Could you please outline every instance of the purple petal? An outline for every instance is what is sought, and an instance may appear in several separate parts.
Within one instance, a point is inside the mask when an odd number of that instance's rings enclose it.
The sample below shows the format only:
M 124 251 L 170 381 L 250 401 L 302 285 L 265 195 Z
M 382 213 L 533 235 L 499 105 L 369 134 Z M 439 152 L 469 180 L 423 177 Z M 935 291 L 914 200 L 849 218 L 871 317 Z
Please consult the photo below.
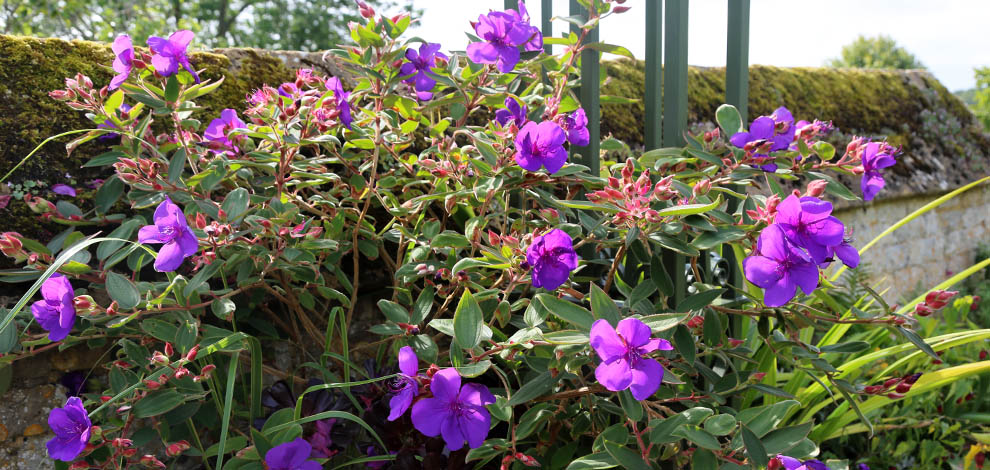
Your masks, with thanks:
M 65 184 L 57 184 L 52 186 L 52 191 L 57 194 L 74 197 L 77 195 L 76 190 L 72 187 Z
M 746 144 L 752 140 L 749 132 L 742 131 L 735 134 L 730 138 L 730 143 L 735 146 L 739 148 L 743 148 Z
M 445 416 L 441 423 L 441 434 L 448 448 L 452 451 L 456 451 L 463 447 L 465 436 L 461 429 L 457 415 L 450 414 L 450 415 Z
M 139 231 L 138 241 L 143 244 L 152 244 L 163 243 L 160 238 L 161 236 L 158 226 L 154 225 L 148 225 L 142 227 Z
M 444 402 L 452 402 L 456 400 L 461 386 L 461 377 L 455 368 L 447 368 L 437 372 L 433 377 L 431 381 L 431 390 L 434 396 Z
M 844 264 L 850 268 L 856 268 L 860 261 L 860 256 L 858 250 L 848 243 L 844 243 L 834 247 L 834 253 Z
M 817 287 L 819 282 L 819 270 L 815 264 L 808 263 L 799 265 L 792 266 L 788 273 L 791 281 L 798 285 L 806 295 L 810 295 Z
M 486 386 L 474 383 L 468 383 L 463 386 L 457 398 L 458 402 L 465 403 L 480 407 L 488 404 L 495 403 L 496 399 Z
M 631 393 L 636 400 L 645 400 L 654 394 L 660 386 L 664 373 L 664 369 L 656 360 L 648 358 L 644 358 L 637 360 L 635 366 L 631 369 L 632 381 L 629 387 Z
M 153 53 L 161 55 L 162 54 L 168 54 L 170 57 L 172 52 L 171 45 L 167 39 L 155 36 L 152 36 L 147 39 L 147 44 Z
M 618 335 L 615 329 L 611 326 L 607 320 L 599 319 L 594 322 L 590 330 L 590 343 L 597 355 L 601 358 L 603 362 L 607 362 L 623 356 L 629 351 Z
M 559 262 L 542 262 L 533 266 L 532 277 L 534 287 L 542 287 L 548 290 L 553 291 L 565 283 L 569 277 L 570 269 Z
M 863 174 L 861 181 L 861 190 L 865 201 L 870 201 L 874 199 L 876 195 L 880 192 L 885 185 L 885 179 L 877 172 L 868 172 Z
M 617 333 L 624 339 L 627 347 L 639 347 L 645 345 L 649 342 L 652 332 L 650 328 L 639 319 L 630 317 L 624 319 L 619 322 L 616 328 Z
M 133 46 L 132 41 L 129 35 L 125 34 L 121 34 L 116 37 L 111 46 L 112 51 L 116 56 L 120 56 L 126 51 L 133 51 Z
M 194 234 L 190 230 L 186 229 L 182 233 L 177 239 L 177 241 L 180 247 L 183 257 L 192 256 L 198 252 L 198 240 Z
M 785 275 L 779 279 L 777 283 L 765 288 L 764 299 L 765 306 L 776 307 L 784 305 L 792 299 L 796 292 L 796 285 L 790 280 L 789 276 Z
M 173 241 L 163 245 L 159 251 L 154 264 L 155 270 L 159 272 L 170 272 L 174 271 L 180 266 L 185 258 L 183 254 L 182 249 L 179 243 Z
M 399 349 L 398 362 L 400 371 L 407 376 L 414 377 L 418 374 L 418 359 L 413 349 L 409 346 L 405 346 Z
M 611 391 L 620 391 L 629 387 L 633 379 L 629 362 L 623 357 L 618 357 L 609 362 L 604 361 L 596 368 L 595 372 L 596 380 Z
M 519 61 L 520 55 L 518 48 L 506 46 L 500 47 L 496 46 L 498 57 L 496 64 L 498 70 L 502 73 L 506 73 L 511 72 Z
M 790 252 L 790 244 L 784 231 L 780 225 L 775 223 L 765 228 L 761 233 L 758 239 L 758 250 L 761 255 L 768 258 L 779 261 L 786 260 Z M 781 214 L 778 209 L 778 218 Z
M 589 144 L 590 140 L 590 131 L 585 127 L 567 131 L 567 139 L 570 144 L 577 146 L 585 146 Z
M 417 52 L 414 48 L 407 48 L 405 54 L 405 58 L 411 62 L 415 61 L 419 58 L 419 54 Z M 403 64 L 403 70 L 405 65 L 414 66 L 412 63 Z
M 412 406 L 411 415 L 411 419 L 415 428 L 423 434 L 432 437 L 441 434 L 441 425 L 444 418 L 450 413 L 447 404 L 436 398 L 426 398 L 418 401 Z
M 744 259 L 744 269 L 745 277 L 753 284 L 762 288 L 766 288 L 776 283 L 783 276 L 780 272 L 781 266 L 779 262 L 763 256 L 751 256 Z
M 169 42 L 176 48 L 184 52 L 194 37 L 194 33 L 189 30 L 180 30 L 173 33 L 169 38 Z
M 785 122 L 791 124 L 793 124 L 794 120 L 792 114 L 787 108 L 782 106 L 778 108 L 774 111 L 773 116 L 776 122 Z M 795 127 L 791 126 L 789 127 Z
M 121 73 L 113 77 L 109 85 L 109 89 L 113 90 L 119 88 L 121 84 L 125 82 L 129 75 L 129 68 L 126 73 Z M 114 62 L 115 66 L 116 71 L 116 61 Z
M 268 468 L 275 469 L 295 470 L 305 462 L 309 457 L 312 451 L 312 447 L 310 443 L 303 439 L 297 437 L 295 440 L 281 444 L 270 449 L 265 455 L 265 463 Z
M 403 415 L 412 403 L 416 395 L 417 390 L 415 384 L 411 384 L 411 386 L 407 386 L 396 393 L 389 401 L 390 413 L 386 420 L 390 421 L 394 421 Z
M 496 62 L 499 58 L 498 49 L 492 44 L 485 42 L 475 42 L 468 45 L 466 49 L 467 56 L 472 62 L 480 64 L 491 64 Z
M 761 116 L 752 122 L 749 131 L 751 140 L 769 140 L 773 138 L 775 123 L 773 119 L 765 116 Z
M 57 301 L 61 302 L 67 299 L 71 300 L 74 294 L 74 291 L 67 277 L 59 273 L 53 273 L 49 278 L 44 281 L 40 289 L 43 299 L 50 301 Z
M 178 69 L 178 63 L 175 59 L 159 54 L 152 55 L 152 64 L 158 73 L 164 76 L 170 76 L 176 73 Z
M 782 455 L 778 455 L 777 458 L 781 460 L 781 463 L 783 463 L 786 470 L 796 470 L 803 465 L 799 460 L 791 457 Z
M 415 85 L 415 89 L 418 91 L 429 91 L 433 89 L 436 85 L 436 81 L 428 76 L 425 72 L 421 72 L 414 77 Z
M 462 433 L 467 438 L 469 448 L 476 448 L 481 446 L 488 435 L 491 425 L 491 418 L 489 413 L 484 407 L 472 407 L 464 411 L 457 420 Z
M 543 160 L 543 165 L 547 170 L 548 174 L 552 175 L 561 169 L 567 161 L 568 155 L 566 150 L 559 144 L 548 151 Z

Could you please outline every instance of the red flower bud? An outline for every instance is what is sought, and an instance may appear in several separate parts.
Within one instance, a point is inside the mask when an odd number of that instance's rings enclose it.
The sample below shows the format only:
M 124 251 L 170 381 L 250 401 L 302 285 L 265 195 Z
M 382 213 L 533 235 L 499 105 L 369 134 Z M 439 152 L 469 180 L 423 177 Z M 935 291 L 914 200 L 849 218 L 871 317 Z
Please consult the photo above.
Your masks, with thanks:
M 982 360 L 986 360 L 988 356 L 988 352 L 985 350 L 981 350 L 979 353 L 979 359 Z
M 150 380 L 144 380 L 143 382 L 146 387 L 150 390 L 155 390 L 157 389 L 162 385 L 156 381 Z
M 155 351 L 152 356 L 149 360 L 154 364 L 161 365 L 167 365 L 170 363 L 170 359 L 166 355 L 159 351 Z
M 902 382 L 896 386 L 895 391 L 900 394 L 904 394 L 908 392 L 911 388 L 911 384 L 904 382 Z
M 195 219 L 195 226 L 199 229 L 201 230 L 207 227 L 207 222 L 204 214 L 202 213 L 197 213 Z
M 147 468 L 158 468 L 163 469 L 167 466 L 152 455 L 144 455 L 139 459 L 139 463 L 143 466 Z
M 167 446 L 166 450 L 166 454 L 171 457 L 174 457 L 179 455 L 191 447 L 189 443 L 184 440 L 182 440 L 171 444 Z
M 166 342 L 165 345 L 164 350 L 164 354 L 169 357 L 171 357 L 174 353 L 174 348 L 170 342 Z
M 199 345 L 194 345 L 187 354 L 185 358 L 186 360 L 191 362 L 195 360 L 199 350 Z

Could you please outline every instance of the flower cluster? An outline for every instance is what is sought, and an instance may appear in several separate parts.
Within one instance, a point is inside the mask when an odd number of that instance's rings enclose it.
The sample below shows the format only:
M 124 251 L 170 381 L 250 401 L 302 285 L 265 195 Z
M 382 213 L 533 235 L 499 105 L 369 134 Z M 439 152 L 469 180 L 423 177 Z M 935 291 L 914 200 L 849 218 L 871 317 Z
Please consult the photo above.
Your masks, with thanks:
M 674 350 L 668 340 L 651 338 L 652 330 L 640 320 L 635 318 L 624 318 L 613 328 L 605 319 L 599 319 L 592 325 L 590 335 L 590 344 L 602 361 L 595 371 L 595 378 L 610 391 L 620 391 L 628 389 L 636 400 L 644 400 L 655 393 L 662 381 L 664 374 L 664 367 L 654 359 L 647 357 L 649 353 L 659 350 Z
M 872 385 L 864 387 L 863 393 L 871 395 L 876 395 L 885 394 L 888 398 L 893 399 L 903 398 L 922 375 L 922 373 L 915 373 L 903 377 L 886 379 L 881 385 Z
M 754 254 L 744 260 L 744 271 L 747 279 L 755 285 L 765 289 L 764 303 L 768 306 L 775 307 L 784 305 L 795 297 L 797 286 L 808 296 L 819 286 L 819 266 L 826 266 L 837 258 L 850 267 L 856 267 L 860 261 L 858 252 L 845 237 L 845 228 L 841 221 L 831 215 L 832 204 L 812 196 L 800 197 L 792 193 L 776 207 L 775 221 L 760 233 Z
M 494 11 L 487 14 L 480 15 L 474 26 L 475 33 L 482 41 L 469 44 L 466 50 L 469 59 L 475 63 L 484 64 L 496 64 L 499 72 L 507 73 L 512 71 L 520 59 L 520 47 L 527 51 L 537 51 L 543 48 L 543 38 L 539 29 L 530 24 L 530 18 L 524 2 L 519 2 L 519 10 L 509 9 L 499 12 Z
M 926 295 L 923 302 L 920 303 L 915 306 L 914 315 L 921 316 L 928 316 L 945 307 L 950 299 L 956 295 L 959 291 L 933 290 Z
M 648 170 L 644 170 L 637 179 L 633 177 L 635 168 L 632 160 L 627 160 L 620 170 L 621 180 L 613 176 L 608 178 L 608 184 L 606 188 L 588 193 L 588 200 L 594 202 L 610 203 L 620 208 L 611 221 L 617 225 L 641 226 L 647 223 L 658 223 L 663 221 L 657 210 L 652 208 L 654 201 L 666 201 L 677 197 L 679 193 L 671 187 L 673 179 L 670 175 L 653 184 Z

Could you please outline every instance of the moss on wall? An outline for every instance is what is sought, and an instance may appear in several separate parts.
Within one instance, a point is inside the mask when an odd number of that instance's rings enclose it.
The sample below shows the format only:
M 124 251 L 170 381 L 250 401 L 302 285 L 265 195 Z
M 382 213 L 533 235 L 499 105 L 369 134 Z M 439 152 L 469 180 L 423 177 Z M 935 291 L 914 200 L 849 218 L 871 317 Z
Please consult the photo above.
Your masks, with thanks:
M 971 114 L 960 101 L 936 80 L 923 71 L 899 71 L 821 68 L 784 68 L 758 65 L 750 67 L 749 117 L 769 114 L 779 106 L 787 106 L 797 119 L 815 119 L 832 120 L 834 125 L 845 132 L 860 132 L 870 134 L 902 134 L 906 123 L 909 133 L 923 133 L 920 117 L 923 109 L 943 109 L 958 119 L 963 127 L 968 127 L 974 122 Z M 688 77 L 689 122 L 713 122 L 716 108 L 725 101 L 724 68 L 706 68 L 690 67 Z M 632 145 L 642 145 L 642 126 L 645 111 L 641 102 L 627 105 L 604 105 L 602 111 L 602 134 L 610 133 Z M 639 99 L 644 95 L 644 62 L 624 59 L 604 63 L 609 80 L 603 88 L 603 94 Z

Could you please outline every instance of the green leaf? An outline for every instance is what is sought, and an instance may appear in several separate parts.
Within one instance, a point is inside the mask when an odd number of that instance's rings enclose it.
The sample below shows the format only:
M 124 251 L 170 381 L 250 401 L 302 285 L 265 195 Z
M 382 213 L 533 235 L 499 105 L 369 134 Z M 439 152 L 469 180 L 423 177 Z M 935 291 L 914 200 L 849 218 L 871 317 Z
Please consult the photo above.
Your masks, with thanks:
M 941 360 L 941 359 L 931 346 L 914 331 L 898 326 L 895 328 L 908 340 L 917 347 L 935 360 Z
M 604 440 L 604 446 L 609 455 L 613 457 L 617 461 L 625 468 L 631 470 L 651 470 L 650 464 L 649 466 L 638 453 L 622 445 L 606 440 Z
M 635 59 L 634 55 L 626 48 L 621 46 L 599 42 L 586 44 L 586 47 L 602 52 L 613 54 L 629 58 L 630 59 Z
M 410 323 L 410 317 L 408 311 L 400 305 L 386 299 L 382 299 L 378 301 L 378 306 L 384 314 L 387 319 L 396 323 Z
M 550 371 L 545 371 L 533 379 L 525 382 L 521 388 L 511 395 L 508 404 L 510 407 L 525 403 L 550 392 L 556 382 L 556 378 L 553 378 Z
M 136 417 L 141 418 L 146 418 L 159 415 L 169 411 L 179 406 L 184 400 L 184 396 L 174 389 L 165 389 L 167 390 L 153 392 L 136 403 L 133 408 Z
M 12 323 L 0 329 L 0 354 L 6 354 L 13 350 L 17 343 L 18 337 L 16 325 Z M 6 313 L 5 309 L 2 313 Z
M 658 252 L 651 257 L 650 268 L 650 273 L 651 279 L 661 292 L 668 297 L 672 296 L 674 292 L 674 284 L 662 261 L 662 254 Z
M 717 208 L 722 203 L 720 194 L 711 204 L 694 204 L 676 205 L 662 209 L 658 213 L 659 216 L 687 215 L 704 213 Z
M 180 84 L 178 80 L 177 75 L 171 75 L 168 79 L 165 90 L 165 100 L 169 103 L 176 103 L 179 97 L 180 88 Z
M 589 454 L 574 460 L 567 466 L 565 470 L 596 470 L 613 468 L 619 465 L 613 457 L 606 452 L 596 452 L 598 453 Z
M 619 397 L 620 403 L 628 418 L 636 422 L 643 418 L 643 409 L 641 404 L 632 396 L 631 392 L 628 390 L 623 390 L 618 393 Z
M 484 322 L 483 313 L 479 304 L 469 290 L 465 289 L 456 309 L 453 320 L 454 334 L 454 338 L 462 348 L 470 350 L 479 344 L 482 338 L 482 327 Z
M 761 441 L 768 455 L 785 453 L 796 446 L 807 437 L 814 423 L 809 422 L 803 424 L 781 428 L 772 431 L 763 437 Z
M 686 298 L 677 305 L 675 309 L 679 312 L 686 312 L 700 309 L 709 305 L 723 293 L 726 289 L 720 288 L 694 294 Z
M 739 240 L 745 237 L 745 232 L 735 227 L 720 227 L 716 232 L 704 232 L 691 242 L 691 245 L 701 250 L 708 250 L 724 243 Z
M 716 111 L 716 120 L 723 132 L 723 134 L 726 138 L 730 138 L 735 134 L 743 130 L 743 124 L 741 116 L 738 110 L 733 105 L 727 104 L 721 104 Z
M 851 341 L 842 343 L 827 345 L 820 347 L 821 352 L 842 353 L 854 353 L 864 351 L 870 349 L 871 345 L 865 341 Z
M 559 299 L 551 294 L 541 293 L 535 296 L 533 303 L 539 308 L 544 308 L 548 312 L 562 319 L 584 331 L 588 331 L 595 320 L 594 315 L 586 309 L 576 304 Z
M 701 447 L 712 450 L 718 450 L 722 447 L 716 437 L 696 425 L 684 425 L 673 432 L 673 435 L 682 437 Z
M 678 352 L 689 366 L 694 363 L 696 355 L 696 346 L 692 335 L 689 329 L 684 325 L 678 325 L 675 330 L 673 337 L 675 346 Z
M 720 414 L 710 418 L 704 422 L 704 429 L 712 434 L 716 436 L 723 436 L 728 434 L 735 428 L 737 421 L 735 417 L 729 414 Z
M 139 304 L 141 299 L 139 291 L 135 284 L 122 275 L 112 271 L 107 273 L 106 286 L 108 294 L 113 300 L 117 302 L 121 310 L 130 310 L 134 308 Z
M 246 188 L 237 188 L 227 194 L 220 208 L 226 213 L 228 221 L 234 221 L 240 218 L 246 211 L 248 207 L 250 197 Z
M 417 325 L 425 320 L 428 315 L 431 312 L 435 295 L 435 290 L 433 286 L 428 286 L 419 294 L 411 312 L 409 322 Z
M 595 283 L 591 283 L 591 287 L 590 298 L 593 316 L 599 319 L 606 319 L 614 328 L 620 320 L 620 313 L 618 308 L 614 301 Z
M 758 436 L 755 434 L 744 425 L 741 430 L 743 442 L 746 448 L 747 455 L 752 464 L 757 468 L 764 468 L 768 465 L 769 461 L 766 450 L 763 445 Z

